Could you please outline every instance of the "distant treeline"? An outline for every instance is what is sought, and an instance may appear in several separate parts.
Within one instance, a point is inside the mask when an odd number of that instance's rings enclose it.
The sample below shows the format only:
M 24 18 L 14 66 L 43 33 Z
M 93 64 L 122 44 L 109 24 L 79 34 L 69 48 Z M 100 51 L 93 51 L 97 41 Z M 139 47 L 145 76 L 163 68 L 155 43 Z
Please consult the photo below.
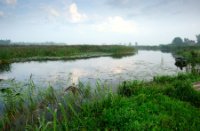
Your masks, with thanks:
M 142 46 L 136 46 L 134 47 L 140 50 L 160 50 L 160 46 L 151 46 L 143 45 L 145 46 L 140 45 Z
M 197 50 L 198 48 L 200 51 L 200 44 L 190 45 L 185 45 L 187 44 L 182 45 L 170 44 L 166 45 L 162 45 L 154 46 L 145 46 L 147 45 L 141 46 L 135 46 L 136 49 L 143 50 L 160 50 L 164 52 L 169 52 L 176 51 L 182 49 L 184 50 L 189 49 L 193 49 Z
M 170 44 L 161 44 L 157 46 L 141 45 L 140 46 L 136 45 L 135 48 L 139 49 L 150 50 L 155 50 L 170 51 L 174 51 L 179 49 L 179 48 L 183 49 L 184 48 L 195 48 L 193 49 L 198 48 L 199 50 L 200 44 L 200 34 L 198 35 L 196 35 L 196 42 L 195 40 L 191 40 L 187 38 L 182 39 L 181 37 L 175 37 Z
M 62 43 L 48 42 L 13 42 L 10 40 L 2 40 L 4 39 L 0 40 L 0 45 L 2 46 L 3 45 L 7 45 L 5 46 L 10 45 L 68 45 L 66 43 Z
M 11 44 L 11 40 L 0 40 L 0 44 L 2 45 L 6 44 L 4 45 L 8 44 Z

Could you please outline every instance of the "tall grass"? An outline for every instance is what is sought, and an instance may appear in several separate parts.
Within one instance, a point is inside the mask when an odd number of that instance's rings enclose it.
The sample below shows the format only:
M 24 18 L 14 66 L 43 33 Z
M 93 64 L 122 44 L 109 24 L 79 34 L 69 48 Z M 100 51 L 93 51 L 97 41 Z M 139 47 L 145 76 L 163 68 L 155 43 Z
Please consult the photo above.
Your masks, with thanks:
M 149 82 L 133 81 L 125 82 L 120 85 L 117 93 L 113 93 L 110 89 L 98 81 L 95 90 L 91 90 L 91 86 L 80 83 L 76 86 L 80 92 L 74 93 L 70 91 L 64 92 L 64 89 L 58 89 L 56 90 L 50 86 L 44 89 L 39 89 L 31 80 L 25 87 L 15 82 L 11 83 L 9 88 L 1 87 L 0 91 L 1 99 L 5 100 L 3 101 L 4 109 L 3 114 L 0 120 L 0 129 L 5 130 L 85 130 L 200 130 L 200 111 L 199 109 L 200 105 L 199 101 L 200 93 L 194 90 L 191 84 L 196 81 L 200 80 L 200 75 L 195 76 L 191 74 L 180 74 L 177 76 L 163 76 L 155 77 L 153 81 Z
M 114 55 L 127 54 L 134 53 L 134 48 L 132 47 L 116 45 L 100 45 L 102 46 L 94 45 L 68 45 L 70 46 L 64 45 L 66 46 L 59 45 L 55 46 L 57 45 L 1 45 L 0 48 L 0 63 L 6 60 L 15 61 L 17 61 L 27 59 L 29 58 L 30 60 L 51 59 L 63 59 L 72 57 L 84 57 L 104 55 Z

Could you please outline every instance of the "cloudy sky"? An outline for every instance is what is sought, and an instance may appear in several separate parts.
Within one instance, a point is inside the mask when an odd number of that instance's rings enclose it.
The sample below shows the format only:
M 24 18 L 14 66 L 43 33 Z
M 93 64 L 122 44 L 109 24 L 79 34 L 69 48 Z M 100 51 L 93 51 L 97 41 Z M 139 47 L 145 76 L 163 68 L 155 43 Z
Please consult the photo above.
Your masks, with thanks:
M 99 44 L 106 43 L 110 44 L 115 43 L 127 43 L 131 42 L 135 44 L 136 40 L 139 44 L 154 45 L 170 43 L 175 36 L 185 37 L 195 40 L 195 35 L 200 33 L 200 0 L 0 0 L 0 39 L 10 39 L 17 42 L 23 41 L 28 42 L 47 42 L 45 41 L 64 42 L 70 44 Z

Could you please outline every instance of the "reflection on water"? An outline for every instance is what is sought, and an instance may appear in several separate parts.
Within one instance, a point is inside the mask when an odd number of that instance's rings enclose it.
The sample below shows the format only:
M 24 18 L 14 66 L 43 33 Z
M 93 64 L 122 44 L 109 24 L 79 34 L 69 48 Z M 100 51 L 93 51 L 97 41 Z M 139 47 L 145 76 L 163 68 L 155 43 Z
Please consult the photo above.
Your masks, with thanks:
M 188 64 L 186 59 L 182 57 L 176 57 L 175 61 L 176 59 L 175 65 L 181 69 L 182 70 L 184 70 L 182 69 L 188 65 L 186 64 Z
M 120 59 L 117 59 L 109 57 L 103 57 L 79 60 L 69 61 L 56 61 L 36 62 L 36 61 L 21 63 L 15 63 L 11 64 L 11 71 L 0 72 L 0 79 L 10 79 L 14 78 L 18 81 L 27 81 L 32 73 L 32 78 L 36 84 L 45 85 L 50 84 L 54 86 L 61 87 L 66 86 L 69 84 L 76 83 L 81 80 L 84 83 L 88 82 L 91 84 L 95 84 L 95 82 L 98 78 L 101 81 L 109 83 L 114 85 L 119 83 L 124 80 L 130 80 L 134 79 L 143 80 L 148 80 L 152 79 L 156 75 L 168 75 L 175 74 L 181 71 L 181 70 L 177 68 L 174 64 L 175 60 L 170 53 L 163 53 L 159 51 L 139 51 L 136 55 L 124 57 Z
M 200 73 L 200 64 L 194 62 L 190 62 L 190 64 L 185 58 L 181 57 L 177 57 L 176 60 L 175 65 L 182 70 L 185 70 L 185 72 L 192 73 Z
M 131 53 L 129 54 L 115 54 L 109 57 L 112 57 L 114 59 L 120 59 L 124 57 L 132 56 L 134 54 Z M 136 51 L 136 53 L 137 53 L 137 52 Z

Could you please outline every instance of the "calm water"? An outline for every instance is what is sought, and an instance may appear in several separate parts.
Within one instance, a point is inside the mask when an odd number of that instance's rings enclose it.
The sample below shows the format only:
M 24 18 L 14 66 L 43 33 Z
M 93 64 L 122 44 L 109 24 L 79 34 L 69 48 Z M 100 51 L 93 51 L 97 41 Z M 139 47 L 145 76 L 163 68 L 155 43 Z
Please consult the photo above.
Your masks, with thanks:
M 163 53 L 159 51 L 138 51 L 138 53 L 132 56 L 122 58 L 118 59 L 109 57 L 105 57 L 86 59 L 70 61 L 54 61 L 36 62 L 34 61 L 30 62 L 18 63 L 14 63 L 10 65 L 10 71 L 6 71 L 0 72 L 0 79 L 14 79 L 20 82 L 27 82 L 31 75 L 34 82 L 39 85 L 44 86 L 50 84 L 56 87 L 69 85 L 81 81 L 85 83 L 88 82 L 91 84 L 93 84 L 98 80 L 114 85 L 119 83 L 124 80 L 130 80 L 134 79 L 141 80 L 152 80 L 153 76 L 160 75 L 170 75 L 175 74 L 182 71 L 174 65 L 175 60 L 170 53 Z

